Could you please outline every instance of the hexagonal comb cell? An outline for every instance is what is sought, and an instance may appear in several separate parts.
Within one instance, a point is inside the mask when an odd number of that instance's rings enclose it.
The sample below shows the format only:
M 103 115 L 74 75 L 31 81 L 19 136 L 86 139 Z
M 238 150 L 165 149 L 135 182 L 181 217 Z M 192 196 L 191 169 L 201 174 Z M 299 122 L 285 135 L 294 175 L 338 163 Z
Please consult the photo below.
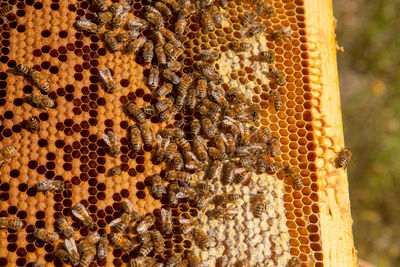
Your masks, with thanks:
M 0 71 L 0 104 L 5 110 L 0 116 L 0 139 L 4 145 L 16 146 L 2 151 L 0 160 L 5 174 L 0 185 L 3 212 L 0 223 L 21 223 L 23 229 L 8 229 L 7 258 L 0 258 L 0 265 L 15 264 L 19 266 L 33 264 L 32 260 L 60 265 L 73 259 L 69 242 L 76 242 L 82 260 L 88 260 L 85 266 L 113 264 L 119 266 L 132 261 L 173 264 L 186 259 L 190 261 L 202 260 L 210 266 L 225 255 L 231 265 L 247 259 L 249 265 L 273 263 L 279 265 L 313 262 L 320 267 L 323 261 L 319 223 L 318 190 L 315 161 L 317 156 L 311 110 L 313 105 L 308 66 L 308 49 L 306 44 L 303 1 L 139 1 L 80 1 L 76 5 L 55 1 L 49 5 L 28 0 L 18 3 L 11 1 L 2 7 L 13 7 L 2 20 Z M 25 12 L 32 7 L 38 12 L 49 15 L 32 17 Z M 39 131 L 28 131 L 37 121 Z M 27 239 L 16 242 L 24 230 Z M 45 235 L 40 234 L 42 228 L 49 232 Z M 21 40 L 26 40 L 30 45 L 26 47 Z

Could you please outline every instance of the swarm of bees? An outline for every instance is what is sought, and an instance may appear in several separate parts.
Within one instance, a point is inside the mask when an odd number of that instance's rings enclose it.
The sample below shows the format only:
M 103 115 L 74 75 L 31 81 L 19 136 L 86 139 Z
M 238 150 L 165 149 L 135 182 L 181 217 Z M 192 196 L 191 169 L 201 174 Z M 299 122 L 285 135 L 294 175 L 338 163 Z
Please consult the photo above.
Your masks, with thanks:
M 187 199 L 195 204 L 199 210 L 213 220 L 223 221 L 232 220 L 239 212 L 237 205 L 240 195 L 234 192 L 217 193 L 212 185 L 216 184 L 237 186 L 257 184 L 257 174 L 282 172 L 290 179 L 295 190 L 301 190 L 303 183 L 301 173 L 291 166 L 282 167 L 276 156 L 280 155 L 279 137 L 273 136 L 267 128 L 258 129 L 252 125 L 259 115 L 260 107 L 254 103 L 238 88 L 222 88 L 223 77 L 219 74 L 215 64 L 221 57 L 220 51 L 211 49 L 199 51 L 193 73 L 182 72 L 183 66 L 180 59 L 184 52 L 183 37 L 192 13 L 201 19 L 202 25 L 208 32 L 220 28 L 224 19 L 220 12 L 227 7 L 227 0 L 214 1 L 166 0 L 149 2 L 140 18 L 128 18 L 132 4 L 130 0 L 123 3 L 114 3 L 109 6 L 102 0 L 94 0 L 98 13 L 95 23 L 83 17 L 78 18 L 75 25 L 80 30 L 99 35 L 112 53 L 119 51 L 126 54 L 142 55 L 144 65 L 149 68 L 147 84 L 157 102 L 140 108 L 133 102 L 126 103 L 125 110 L 134 123 L 128 127 L 127 134 L 132 150 L 138 154 L 144 146 L 152 147 L 156 141 L 154 155 L 157 164 L 166 163 L 165 175 L 157 172 L 151 176 L 151 192 L 156 199 L 167 197 L 170 206 L 161 208 L 161 224 L 157 224 L 156 215 L 148 214 L 142 218 L 133 204 L 127 199 L 122 202 L 122 215 L 110 222 L 110 233 L 100 235 L 94 230 L 95 223 L 83 204 L 79 203 L 72 207 L 72 215 L 82 226 L 90 230 L 89 234 L 77 241 L 74 231 L 67 218 L 61 216 L 56 219 L 57 232 L 39 228 L 34 231 L 33 236 L 50 244 L 63 240 L 54 254 L 60 261 L 77 266 L 88 266 L 96 257 L 100 260 L 107 258 L 110 245 L 125 252 L 137 249 L 139 256 L 129 261 L 127 266 L 200 266 L 201 262 L 194 251 L 188 250 L 181 255 L 172 254 L 163 265 L 157 265 L 156 260 L 148 255 L 153 251 L 159 254 L 164 253 L 164 237 L 174 232 L 170 207 L 176 207 L 180 199 Z M 46 110 L 55 106 L 54 100 L 45 95 L 50 92 L 50 82 L 42 73 L 22 64 L 17 64 L 16 69 L 31 80 L 40 89 L 40 93 L 33 93 L 28 97 L 33 105 Z M 200 219 L 179 218 L 179 232 L 192 240 L 203 251 L 218 246 L 219 242 L 215 234 L 202 231 Z M 257 1 L 257 9 L 244 14 L 240 22 L 247 30 L 247 38 L 257 38 L 262 34 L 267 34 L 268 24 L 259 22 L 261 17 L 273 17 L 273 9 L 268 2 L 263 3 Z M 147 120 L 156 115 L 161 122 L 170 122 L 180 111 L 187 112 L 198 112 L 198 116 L 191 121 L 190 133 L 184 133 L 182 124 L 164 128 L 154 135 Z M 262 51 L 259 56 L 260 60 L 268 64 L 268 77 L 279 86 L 285 86 L 286 78 L 274 65 L 274 54 L 270 51 Z M 260 190 L 251 199 L 251 207 L 254 217 L 262 219 L 268 205 L 264 192 Z M 107 130 L 102 136 L 109 155 L 116 158 L 121 154 L 117 134 L 111 130 Z M 37 192 L 48 193 L 58 193 L 64 190 L 64 182 L 55 180 L 43 180 L 34 186 Z M 113 94 L 118 88 L 110 69 L 106 68 L 98 72 L 106 93 Z M 0 227 L 18 231 L 26 224 L 16 218 L 0 217 Z M 251 49 L 251 41 L 244 39 L 228 43 L 228 48 L 238 54 Z M 270 32 L 268 39 L 289 41 L 292 34 L 290 26 Z M 284 101 L 278 90 L 270 90 L 268 95 L 276 113 L 281 111 Z M 0 167 L 14 157 L 16 150 L 14 146 L 6 146 L 0 149 Z M 348 148 L 338 152 L 337 167 L 346 168 L 352 154 Z M 32 116 L 28 122 L 28 128 L 33 133 L 39 132 L 39 120 Z M 107 172 L 111 178 L 122 174 L 121 166 L 114 166 Z M 0 16 L 4 17 L 13 9 L 10 5 L 0 8 Z M 176 16 L 174 31 L 165 24 Z M 225 266 L 228 260 L 225 256 L 218 259 L 220 265 Z M 245 266 L 244 260 L 236 265 Z

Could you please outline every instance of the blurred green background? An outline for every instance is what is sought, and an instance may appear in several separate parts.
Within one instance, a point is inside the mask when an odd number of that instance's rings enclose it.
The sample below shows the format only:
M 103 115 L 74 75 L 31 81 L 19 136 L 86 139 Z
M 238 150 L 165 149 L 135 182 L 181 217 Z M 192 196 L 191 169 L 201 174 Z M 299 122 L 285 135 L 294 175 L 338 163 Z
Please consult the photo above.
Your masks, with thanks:
M 352 215 L 354 222 L 354 232 L 355 244 L 361 258 L 379 266 L 400 266 L 400 74 L 400 0 L 334 0 L 334 14 L 337 20 L 337 40 L 344 48 L 344 52 L 338 52 L 338 63 L 345 138 L 345 144 L 353 150 L 353 158 L 348 169 Z

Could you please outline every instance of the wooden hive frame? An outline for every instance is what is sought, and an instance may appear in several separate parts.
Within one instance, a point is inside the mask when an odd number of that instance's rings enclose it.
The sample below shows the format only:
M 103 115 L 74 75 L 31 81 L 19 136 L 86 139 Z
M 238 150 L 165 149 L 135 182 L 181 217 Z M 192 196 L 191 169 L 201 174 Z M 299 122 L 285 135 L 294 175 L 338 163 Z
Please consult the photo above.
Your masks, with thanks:
M 109 52 L 104 44 L 96 36 L 80 32 L 72 26 L 78 17 L 88 14 L 89 20 L 95 12 L 90 2 L 80 1 L 76 4 L 46 0 L 39 2 L 9 0 L 14 9 L 8 17 L 8 23 L 1 24 L 0 87 L 0 118 L 4 119 L 0 131 L 0 147 L 13 144 L 17 149 L 16 157 L 0 169 L 1 191 L 0 216 L 19 216 L 28 226 L 16 233 L 5 231 L 0 232 L 0 265 L 30 266 L 34 262 L 46 263 L 49 267 L 58 262 L 54 258 L 55 247 L 34 240 L 32 233 L 38 227 L 52 228 L 56 217 L 61 214 L 70 218 L 72 204 L 82 202 L 96 220 L 100 233 L 110 232 L 108 223 L 121 215 L 121 200 L 128 198 L 137 206 L 141 215 L 153 212 L 157 217 L 166 199 L 154 199 L 149 190 L 149 176 L 162 171 L 166 166 L 151 164 L 151 148 L 146 148 L 137 154 L 131 152 L 127 144 L 126 129 L 132 124 L 122 107 L 131 100 L 141 107 L 152 102 L 151 92 L 146 86 L 148 70 L 140 64 L 142 59 Z M 335 21 L 330 0 L 273 0 L 273 6 L 277 15 L 271 22 L 274 29 L 289 25 L 295 30 L 294 38 L 290 42 L 280 41 L 275 44 L 264 37 L 252 42 L 255 49 L 244 55 L 245 63 L 240 63 L 237 56 L 227 49 L 226 42 L 240 30 L 223 32 L 220 28 L 213 34 L 204 34 L 200 27 L 188 28 L 187 38 L 193 40 L 187 46 L 196 48 L 220 47 L 224 57 L 219 62 L 220 71 L 229 77 L 223 81 L 230 86 L 241 86 L 261 108 L 261 118 L 254 125 L 267 125 L 281 139 L 283 155 L 278 158 L 280 162 L 295 162 L 303 172 L 304 189 L 294 191 L 291 180 L 279 175 L 259 175 L 264 183 L 271 186 L 270 190 L 272 207 L 268 214 L 277 217 L 269 224 L 257 220 L 246 207 L 246 200 L 258 189 L 234 189 L 244 195 L 240 203 L 242 215 L 225 227 L 203 216 L 204 230 L 217 232 L 223 237 L 239 240 L 229 253 L 226 249 L 214 249 L 209 252 L 200 251 L 187 236 L 175 234 L 165 241 L 166 251 L 163 255 L 153 255 L 160 261 L 167 259 L 171 253 L 193 248 L 203 260 L 213 259 L 208 264 L 215 264 L 215 259 L 223 253 L 230 255 L 232 263 L 247 256 L 251 259 L 250 266 L 259 263 L 269 266 L 284 266 L 293 257 L 299 257 L 303 266 L 356 266 L 356 254 L 352 238 L 350 208 L 346 171 L 334 167 L 335 155 L 344 146 L 342 129 L 336 60 Z M 245 59 L 257 55 L 262 48 L 273 50 L 279 57 L 277 68 L 287 75 L 288 89 L 279 89 L 285 96 L 284 108 L 294 110 L 275 114 L 266 96 L 264 87 L 278 88 L 265 77 L 256 79 L 263 71 L 259 65 L 249 74 L 231 67 L 254 62 Z M 57 107 L 47 111 L 38 109 L 24 102 L 24 96 L 38 88 L 13 71 L 17 63 L 25 63 L 42 71 L 51 82 L 50 97 L 56 99 Z M 117 159 L 107 156 L 100 140 L 101 134 L 112 128 L 121 139 L 123 155 Z M 64 180 L 68 188 L 61 193 L 45 195 L 33 192 L 32 185 L 44 179 Z M 111 69 L 118 88 L 114 94 L 106 94 L 95 72 L 106 67 Z M 100 266 L 121 265 L 138 254 L 110 250 L 109 256 L 103 261 L 93 261 Z M 186 201 L 173 214 L 175 221 L 181 216 L 196 216 L 200 212 Z M 40 119 L 40 132 L 32 135 L 25 127 L 30 115 Z M 115 165 L 121 165 L 122 175 L 111 179 L 104 174 Z M 246 224 L 244 232 L 250 233 L 254 241 L 246 240 L 232 224 Z M 86 236 L 89 232 L 76 221 L 72 221 L 78 236 Z M 191 68 L 195 52 L 188 53 L 184 67 Z M 165 127 L 166 123 L 153 123 L 152 128 L 155 133 Z M 248 1 L 230 1 L 230 10 Z M 247 9 L 242 9 L 231 16 L 241 17 Z M 133 2 L 135 12 L 141 8 L 140 1 Z M 253 82 L 255 89 L 244 86 Z M 256 252 L 260 247 L 266 251 Z

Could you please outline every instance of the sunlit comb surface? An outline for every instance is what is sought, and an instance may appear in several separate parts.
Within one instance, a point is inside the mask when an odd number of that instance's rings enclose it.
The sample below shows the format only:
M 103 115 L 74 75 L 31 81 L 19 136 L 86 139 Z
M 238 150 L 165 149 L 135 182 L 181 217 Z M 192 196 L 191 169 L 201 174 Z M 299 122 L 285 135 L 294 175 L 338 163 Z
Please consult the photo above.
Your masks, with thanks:
M 0 168 L 0 217 L 18 217 L 25 222 L 24 228 L 18 231 L 4 230 L 0 232 L 0 266 L 31 266 L 35 263 L 62 266 L 62 260 L 54 255 L 63 245 L 65 236 L 52 244 L 35 239 L 33 232 L 38 228 L 59 232 L 55 220 L 63 215 L 72 226 L 77 242 L 96 230 L 101 235 L 116 232 L 108 225 L 125 212 L 122 202 L 128 199 L 143 217 L 152 213 L 157 219 L 150 229 L 162 230 L 161 209 L 171 210 L 173 231 L 163 235 L 163 249 L 152 249 L 147 256 L 155 259 L 156 263 L 166 263 L 174 254 L 184 261 L 191 250 L 202 261 L 203 266 L 215 266 L 222 256 L 227 256 L 229 266 L 238 266 L 242 259 L 247 266 L 323 266 L 324 257 L 320 233 L 318 185 L 316 158 L 315 128 L 311 111 L 316 99 L 311 90 L 309 54 L 306 35 L 305 12 L 302 0 L 273 0 L 270 4 L 274 14 L 270 17 L 266 14 L 259 16 L 250 25 L 242 26 L 243 17 L 258 9 L 251 1 L 227 1 L 226 7 L 222 9 L 223 1 L 215 1 L 214 5 L 222 15 L 221 22 L 208 25 L 207 16 L 199 12 L 188 13 L 181 38 L 183 53 L 176 59 L 184 65 L 175 72 L 179 79 L 185 74 L 194 75 L 194 88 L 199 78 L 196 63 L 202 50 L 216 49 L 221 56 L 214 62 L 215 70 L 222 76 L 222 83 L 218 86 L 227 92 L 236 86 L 247 98 L 261 108 L 255 121 L 248 120 L 247 126 L 269 129 L 277 141 L 280 152 L 268 157 L 269 163 L 275 162 L 277 169 L 264 174 L 254 173 L 252 180 L 225 185 L 219 181 L 211 183 L 211 194 L 235 193 L 240 197 L 234 204 L 237 209 L 231 218 L 213 218 L 211 211 L 216 208 L 212 200 L 206 209 L 199 210 L 197 203 L 187 197 L 180 198 L 177 206 L 170 205 L 168 194 L 164 193 L 160 199 L 154 197 L 152 174 L 160 174 L 166 190 L 171 186 L 165 177 L 168 164 L 155 162 L 157 134 L 163 129 L 178 126 L 185 131 L 185 138 L 193 146 L 193 137 L 190 132 L 193 118 L 201 119 L 200 110 L 183 109 L 166 122 L 161 122 L 158 115 L 148 116 L 145 121 L 151 128 L 154 140 L 152 146 L 144 146 L 136 153 L 132 147 L 129 132 L 136 121 L 127 115 L 125 104 L 132 102 L 139 108 L 159 102 L 148 85 L 150 68 L 142 48 L 136 53 L 127 54 L 120 43 L 118 52 L 102 35 L 106 28 L 116 34 L 124 32 L 124 26 L 114 30 L 111 22 L 102 28 L 98 34 L 79 30 L 74 25 L 81 16 L 97 24 L 99 8 L 93 3 L 86 1 L 11 1 L 1 1 L 1 6 L 11 5 L 14 9 L 2 19 L 0 41 L 0 118 L 3 122 L 0 131 L 1 148 L 11 144 L 17 149 L 16 154 Z M 137 233 L 131 229 L 124 234 L 134 245 L 134 250 L 126 251 L 113 245 L 111 240 L 107 257 L 100 259 L 96 256 L 89 266 L 122 266 L 143 256 Z M 56 102 L 53 108 L 39 108 L 29 103 L 30 93 L 41 93 L 36 82 L 14 70 L 20 62 L 42 73 L 49 80 L 50 92 L 47 96 Z M 213 238 L 211 248 L 205 249 L 195 241 L 196 233 L 182 234 L 182 219 L 198 218 L 199 228 Z M 94 222 L 92 232 L 72 214 L 72 207 L 81 202 Z M 123 24 L 131 18 L 145 18 L 145 5 L 156 5 L 148 1 L 134 0 Z M 44 180 L 64 182 L 62 189 L 45 194 L 35 189 L 35 184 Z M 117 135 L 120 153 L 113 158 L 102 135 L 112 131 Z M 116 85 L 116 90 L 109 94 L 99 71 L 108 69 Z M 254 210 L 254 196 L 263 189 L 265 206 L 259 218 Z M 165 1 L 173 13 L 165 23 L 165 28 L 174 31 L 179 14 Z M 39 122 L 39 131 L 33 134 L 29 129 L 29 119 L 34 116 Z M 285 166 L 291 166 L 299 176 L 297 182 L 283 170 Z M 249 47 L 244 52 L 232 49 L 237 41 L 246 43 Z M 152 27 L 140 32 L 155 43 Z M 261 51 L 270 51 L 275 63 L 260 55 Z M 269 24 L 258 34 L 251 26 Z M 160 86 L 167 81 L 161 74 L 164 68 L 160 68 Z M 114 177 L 109 173 L 113 167 L 117 167 Z M 153 65 L 157 65 L 157 57 L 154 51 Z M 275 77 L 272 67 L 283 77 Z M 212 148 L 213 144 L 209 139 L 206 145 Z M 203 129 L 199 134 L 207 139 Z M 279 97 L 273 97 L 271 91 L 276 92 Z

